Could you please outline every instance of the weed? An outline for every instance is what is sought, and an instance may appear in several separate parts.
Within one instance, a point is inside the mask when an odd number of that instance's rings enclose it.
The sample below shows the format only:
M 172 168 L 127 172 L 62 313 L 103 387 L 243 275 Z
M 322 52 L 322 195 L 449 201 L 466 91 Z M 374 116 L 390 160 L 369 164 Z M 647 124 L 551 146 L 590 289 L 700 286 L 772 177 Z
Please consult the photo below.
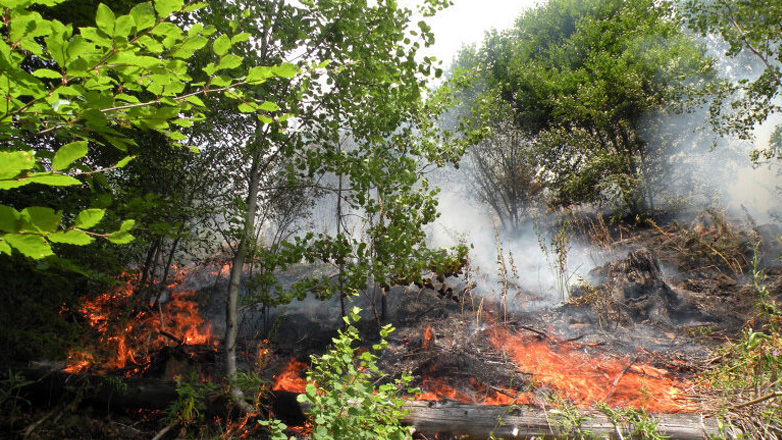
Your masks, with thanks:
M 380 438 L 391 440 L 402 440 L 411 438 L 411 430 L 401 425 L 401 420 L 407 413 L 402 407 L 405 401 L 402 395 L 418 393 L 418 389 L 407 389 L 412 378 L 405 374 L 399 379 L 376 386 L 385 377 L 376 364 L 377 352 L 387 347 L 386 337 L 395 329 L 390 325 L 383 326 L 380 331 L 380 341 L 369 350 L 363 351 L 352 346 L 360 337 L 354 324 L 359 318 L 359 308 L 354 308 L 344 319 L 345 326 L 333 340 L 333 346 L 326 354 L 312 357 L 312 367 L 307 374 L 308 384 L 304 393 L 298 397 L 300 402 L 309 404 L 312 427 L 311 439 L 316 440 L 349 439 L 355 440 Z
M 619 438 L 624 438 L 622 432 L 630 433 L 628 438 L 648 440 L 664 440 L 670 438 L 659 433 L 656 421 L 650 417 L 646 411 L 629 408 L 630 409 L 613 409 L 604 404 L 598 406 L 600 411 L 604 413 L 616 429 Z
M 555 275 L 558 292 L 565 302 L 570 298 L 569 286 L 570 276 L 568 273 L 568 254 L 570 250 L 572 233 L 570 225 L 570 215 L 564 217 L 557 220 L 556 231 L 548 245 L 541 227 L 540 220 L 537 216 L 533 218 L 539 247 L 544 255 L 547 263 Z M 553 260 L 550 250 L 549 246 L 553 247 Z
M 176 424 L 180 424 L 185 427 L 201 425 L 204 421 L 204 412 L 206 409 L 206 396 L 216 390 L 217 387 L 211 382 L 203 382 L 197 379 L 194 373 L 185 379 L 177 378 L 176 383 L 177 399 L 171 403 L 165 412 L 165 419 L 167 424 L 171 425 Z
M 583 278 L 579 276 L 571 289 L 571 298 L 565 303 L 571 306 L 578 307 L 589 307 L 595 314 L 598 318 L 598 323 L 601 329 L 610 322 L 619 322 L 623 319 L 620 309 L 614 300 L 611 299 L 606 289 L 595 286 Z
M 565 437 L 576 440 L 590 440 L 598 438 L 592 431 L 583 429 L 582 426 L 587 422 L 591 420 L 591 418 L 581 413 L 576 406 L 560 397 L 552 397 L 555 408 L 549 411 L 547 415 L 551 416 L 551 423 L 553 430 L 557 432 L 559 436 Z
M 756 245 L 751 264 L 752 287 L 757 295 L 758 316 L 743 330 L 740 340 L 721 352 L 722 362 L 708 373 L 708 382 L 723 393 L 723 406 L 726 410 L 724 417 L 728 422 L 739 426 L 753 438 L 779 438 L 782 434 L 782 408 L 778 401 L 782 396 L 782 337 L 779 332 L 782 327 L 782 311 L 767 290 L 765 273 L 760 267 L 761 257 Z
M 31 404 L 28 400 L 21 396 L 21 390 L 25 387 L 33 383 L 33 381 L 27 380 L 19 373 L 9 369 L 7 378 L 0 381 L 0 408 L 10 403 L 15 408 L 16 404 L 20 403 Z
M 507 322 L 507 297 L 509 284 L 508 273 L 508 269 L 501 240 L 500 240 L 498 231 L 495 226 L 494 232 L 495 246 L 497 250 L 497 257 L 498 273 L 500 277 L 501 293 L 501 303 L 503 315 L 503 322 Z

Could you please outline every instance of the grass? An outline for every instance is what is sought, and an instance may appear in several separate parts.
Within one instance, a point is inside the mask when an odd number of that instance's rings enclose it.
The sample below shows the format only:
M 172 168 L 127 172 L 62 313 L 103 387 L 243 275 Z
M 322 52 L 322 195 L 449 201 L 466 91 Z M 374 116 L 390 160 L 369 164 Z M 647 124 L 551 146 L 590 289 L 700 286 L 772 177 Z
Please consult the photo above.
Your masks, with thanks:
M 738 341 L 720 352 L 721 362 L 708 373 L 707 382 L 719 392 L 721 410 L 719 415 L 728 425 L 725 430 L 739 430 L 744 432 L 749 439 L 773 439 L 782 438 L 782 406 L 780 402 L 782 391 L 782 312 L 775 299 L 767 289 L 765 272 L 760 267 L 760 254 L 756 248 L 751 266 L 752 285 L 757 298 L 757 316 L 747 323 Z

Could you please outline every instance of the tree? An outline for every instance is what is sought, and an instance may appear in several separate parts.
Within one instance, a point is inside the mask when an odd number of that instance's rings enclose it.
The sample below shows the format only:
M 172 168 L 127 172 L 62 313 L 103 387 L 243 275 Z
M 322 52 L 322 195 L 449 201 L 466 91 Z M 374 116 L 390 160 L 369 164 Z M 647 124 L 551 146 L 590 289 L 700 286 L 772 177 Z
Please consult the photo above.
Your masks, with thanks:
M 199 96 L 211 93 L 223 93 L 254 109 L 271 108 L 271 103 L 258 103 L 232 91 L 239 84 L 259 84 L 276 75 L 290 76 L 296 73 L 296 68 L 259 67 L 235 79 L 220 72 L 239 66 L 243 58 L 228 52 L 225 35 L 217 36 L 212 47 L 219 60 L 203 68 L 210 78 L 196 85 L 187 71 L 187 60 L 208 44 L 215 30 L 196 23 L 185 30 L 169 19 L 201 9 L 205 4 L 184 5 L 182 0 L 164 0 L 136 4 L 128 14 L 118 16 L 104 4 L 98 4 L 94 26 L 74 27 L 53 19 L 46 19 L 32 8 L 54 6 L 59 0 L 27 0 L 2 2 L 2 40 L 0 44 L 0 150 L 0 190 L 6 191 L 34 184 L 52 187 L 67 187 L 93 183 L 99 174 L 126 166 L 133 156 L 127 156 L 108 169 L 90 169 L 90 149 L 110 145 L 123 151 L 135 144 L 125 131 L 132 127 L 160 132 L 177 144 L 186 138 L 178 128 L 189 126 L 202 117 L 203 103 Z M 123 220 L 113 232 L 92 231 L 103 219 L 107 211 L 102 208 L 89 208 L 63 217 L 63 212 L 51 207 L 17 207 L 0 204 L 0 252 L 10 255 L 14 249 L 27 257 L 37 259 L 53 255 L 51 244 L 87 245 L 100 236 L 120 245 L 132 241 L 133 220 Z
M 225 115 L 230 125 L 210 124 L 214 143 L 207 148 L 232 148 L 238 159 L 229 163 L 227 170 L 238 177 L 232 187 L 234 197 L 243 201 L 225 222 L 236 226 L 229 238 L 232 248 L 232 265 L 227 293 L 225 345 L 226 377 L 231 380 L 237 372 L 236 351 L 239 323 L 238 306 L 242 278 L 249 263 L 262 278 L 250 284 L 261 290 L 251 294 L 270 306 L 312 294 L 320 298 L 343 296 L 366 286 L 371 277 L 379 282 L 410 278 L 435 264 L 443 266 L 453 258 L 449 255 L 426 248 L 421 228 L 436 216 L 435 191 L 417 174 L 422 162 L 456 161 L 461 151 L 435 134 L 432 114 L 440 110 L 442 103 L 423 99 L 427 74 L 438 74 L 430 58 L 417 61 L 417 49 L 432 42 L 432 35 L 425 21 L 411 27 L 412 10 L 399 7 L 394 1 L 314 2 L 290 3 L 282 1 L 249 0 L 232 4 L 211 4 L 214 25 L 229 35 L 251 34 L 252 38 L 234 46 L 244 54 L 245 67 L 293 62 L 301 69 L 312 69 L 311 75 L 270 81 L 258 87 L 236 89 L 246 96 L 268 96 L 276 103 L 272 110 L 294 115 L 290 118 L 255 122 L 237 113 Z M 317 187 L 316 180 L 325 173 L 342 176 L 343 188 L 318 187 L 322 191 L 335 191 L 339 199 L 367 218 L 383 219 L 367 230 L 367 241 L 344 234 L 301 233 L 292 238 L 273 244 L 258 239 L 268 217 L 260 213 L 273 205 L 281 206 L 275 195 L 282 186 L 290 191 Z M 337 276 L 303 280 L 286 291 L 273 275 L 276 269 L 304 260 L 326 262 L 342 269 Z M 445 2 L 428 0 L 421 7 L 426 17 L 443 6 Z M 348 151 L 340 147 L 346 138 L 354 139 L 356 147 Z M 240 391 L 234 388 L 231 393 L 240 405 L 245 406 Z
M 724 55 L 730 58 L 748 56 L 761 64 L 760 73 L 736 80 L 717 89 L 711 110 L 712 120 L 716 128 L 724 134 L 732 134 L 744 139 L 749 139 L 755 126 L 782 109 L 778 98 L 782 90 L 782 53 L 780 49 L 782 18 L 782 5 L 777 1 L 747 0 L 718 0 L 712 1 L 688 0 L 679 3 L 678 11 L 683 23 L 703 36 L 718 35 L 726 44 Z
M 705 49 L 691 40 L 668 15 L 668 10 L 650 0 L 593 0 L 587 1 L 553 0 L 522 15 L 510 31 L 489 33 L 480 50 L 475 68 L 486 92 L 479 104 L 500 100 L 512 108 L 513 122 L 539 143 L 541 169 L 552 197 L 551 204 L 562 206 L 592 202 L 613 204 L 619 212 L 637 212 L 654 203 L 646 175 L 651 173 L 660 158 L 646 148 L 646 142 L 641 133 L 645 115 L 661 109 L 680 110 L 684 102 L 711 72 L 711 61 L 704 55 Z
M 543 186 L 541 177 L 537 174 L 540 168 L 535 157 L 537 149 L 534 138 L 530 138 L 528 134 L 514 127 L 510 122 L 504 121 L 493 130 L 491 136 L 481 141 L 470 150 L 470 162 L 474 195 L 484 204 L 492 209 L 505 229 L 519 230 L 528 212 L 542 195 Z

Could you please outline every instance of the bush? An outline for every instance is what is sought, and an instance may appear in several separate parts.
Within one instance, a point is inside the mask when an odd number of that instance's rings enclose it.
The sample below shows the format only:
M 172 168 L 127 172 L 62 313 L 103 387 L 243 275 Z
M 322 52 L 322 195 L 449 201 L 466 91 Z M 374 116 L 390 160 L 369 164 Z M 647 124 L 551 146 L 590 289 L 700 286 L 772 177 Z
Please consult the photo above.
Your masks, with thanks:
M 344 319 L 346 326 L 333 341 L 334 345 L 330 351 L 319 357 L 312 356 L 312 367 L 307 375 L 306 393 L 299 396 L 299 401 L 311 405 L 312 440 L 342 439 L 361 440 L 388 439 L 399 440 L 411 438 L 411 429 L 401 425 L 401 420 L 407 413 L 402 407 L 405 401 L 403 395 L 418 393 L 417 389 L 407 389 L 412 378 L 408 375 L 375 387 L 376 383 L 385 376 L 376 365 L 377 353 L 387 346 L 386 338 L 394 329 L 390 324 L 382 327 L 380 331 L 381 340 L 369 350 L 354 348 L 353 344 L 359 340 L 358 330 L 353 325 L 359 318 L 359 309 L 355 308 Z

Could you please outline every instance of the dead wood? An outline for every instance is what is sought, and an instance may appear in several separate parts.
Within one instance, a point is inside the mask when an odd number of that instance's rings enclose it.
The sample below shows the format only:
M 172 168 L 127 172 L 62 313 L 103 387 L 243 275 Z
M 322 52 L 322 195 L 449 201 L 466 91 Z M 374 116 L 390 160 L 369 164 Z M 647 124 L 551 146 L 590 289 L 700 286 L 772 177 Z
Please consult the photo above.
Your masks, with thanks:
M 702 322 L 710 322 L 714 320 L 704 314 L 694 302 L 675 291 L 665 282 L 656 256 L 648 249 L 639 249 L 629 253 L 625 259 L 610 262 L 594 270 L 590 273 L 602 283 L 599 288 L 606 293 L 612 304 L 619 306 L 620 322 L 649 322 L 665 328 L 677 328 L 681 323 Z
M 579 418 L 583 417 L 579 426 L 572 426 L 573 419 L 559 412 L 528 407 L 514 406 L 492 406 L 451 402 L 435 402 L 415 401 L 406 403 L 404 408 L 410 412 L 404 419 L 404 423 L 414 426 L 416 431 L 428 436 L 436 434 L 457 436 L 472 439 L 504 438 L 508 439 L 536 437 L 555 438 L 567 438 L 579 433 L 591 432 L 598 438 L 618 438 L 617 431 L 628 438 L 633 432 L 633 428 L 626 426 L 616 427 L 604 414 L 592 412 L 577 414 Z M 653 418 L 657 423 L 658 433 L 679 440 L 700 440 L 719 434 L 716 420 L 699 415 L 681 414 L 653 414 Z
M 782 397 L 782 392 L 773 392 L 757 398 L 749 401 L 734 405 L 731 409 L 738 409 L 757 404 L 775 398 Z
M 22 376 L 34 382 L 24 388 L 24 392 L 32 400 L 42 402 L 54 402 L 66 396 L 71 396 L 75 399 L 80 396 L 82 402 L 109 408 L 164 409 L 177 398 L 176 385 L 171 381 L 148 378 L 125 378 L 114 376 L 82 374 L 73 374 L 45 367 L 31 367 L 22 371 Z

